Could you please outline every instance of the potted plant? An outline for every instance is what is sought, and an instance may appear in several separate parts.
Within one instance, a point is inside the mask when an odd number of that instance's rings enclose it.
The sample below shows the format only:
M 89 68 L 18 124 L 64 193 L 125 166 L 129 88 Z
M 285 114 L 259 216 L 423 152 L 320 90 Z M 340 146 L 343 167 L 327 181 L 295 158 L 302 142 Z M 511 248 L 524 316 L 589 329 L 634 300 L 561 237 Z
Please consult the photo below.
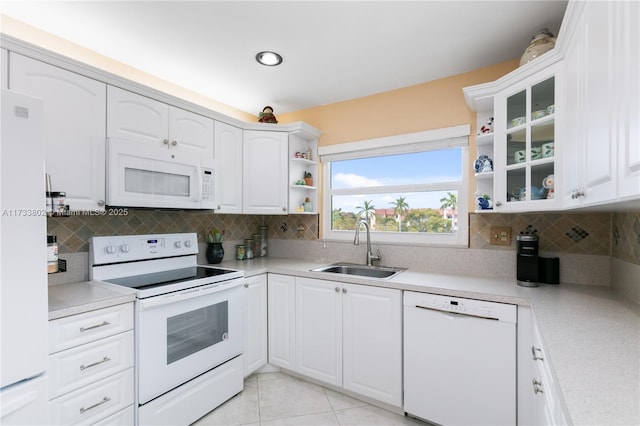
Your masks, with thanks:
M 305 171 L 304 173 L 304 177 L 305 185 L 309 186 L 313 186 L 313 181 L 311 173 Z

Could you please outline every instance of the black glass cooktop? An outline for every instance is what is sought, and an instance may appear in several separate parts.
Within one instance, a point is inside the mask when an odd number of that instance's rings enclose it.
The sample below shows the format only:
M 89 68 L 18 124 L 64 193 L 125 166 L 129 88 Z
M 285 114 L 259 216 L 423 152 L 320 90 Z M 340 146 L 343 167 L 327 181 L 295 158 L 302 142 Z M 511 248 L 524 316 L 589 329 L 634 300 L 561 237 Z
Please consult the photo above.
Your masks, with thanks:
M 192 267 L 144 274 L 119 278 L 108 279 L 103 281 L 136 289 L 146 289 L 178 283 L 212 277 L 234 272 L 236 271 L 218 268 L 210 268 L 197 266 Z

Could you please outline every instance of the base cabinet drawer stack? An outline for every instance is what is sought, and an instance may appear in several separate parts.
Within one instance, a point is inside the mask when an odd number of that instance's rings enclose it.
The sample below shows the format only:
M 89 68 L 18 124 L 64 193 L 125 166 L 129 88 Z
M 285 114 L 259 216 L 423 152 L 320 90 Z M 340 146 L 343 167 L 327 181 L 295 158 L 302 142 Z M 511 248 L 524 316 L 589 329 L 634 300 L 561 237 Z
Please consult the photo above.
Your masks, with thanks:
M 134 424 L 133 402 L 134 376 L 133 372 L 134 358 L 133 304 L 129 303 L 54 320 L 49 322 L 50 340 L 49 373 L 50 425 L 99 424 Z

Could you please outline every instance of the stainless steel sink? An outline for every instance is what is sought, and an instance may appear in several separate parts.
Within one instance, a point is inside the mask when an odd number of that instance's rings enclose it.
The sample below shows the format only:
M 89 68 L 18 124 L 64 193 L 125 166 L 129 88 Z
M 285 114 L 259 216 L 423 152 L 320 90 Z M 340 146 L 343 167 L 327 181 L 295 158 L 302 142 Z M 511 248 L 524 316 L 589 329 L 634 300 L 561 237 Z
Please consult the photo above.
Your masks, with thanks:
M 405 268 L 374 266 L 370 266 L 346 263 L 336 263 L 333 264 L 317 268 L 310 270 L 313 272 L 323 272 L 346 275 L 353 275 L 371 278 L 388 279 L 407 269 Z

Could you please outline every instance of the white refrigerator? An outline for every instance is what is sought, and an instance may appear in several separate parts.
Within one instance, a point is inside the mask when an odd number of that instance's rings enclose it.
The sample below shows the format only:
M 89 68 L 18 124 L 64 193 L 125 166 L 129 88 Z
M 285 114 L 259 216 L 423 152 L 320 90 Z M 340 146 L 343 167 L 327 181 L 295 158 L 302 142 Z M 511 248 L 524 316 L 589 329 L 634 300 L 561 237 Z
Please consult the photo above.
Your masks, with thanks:
M 45 203 L 43 125 L 43 106 L 40 100 L 2 88 L 1 97 L 0 165 L 0 425 L 48 425 L 47 365 L 48 361 L 48 328 L 47 253 Z

